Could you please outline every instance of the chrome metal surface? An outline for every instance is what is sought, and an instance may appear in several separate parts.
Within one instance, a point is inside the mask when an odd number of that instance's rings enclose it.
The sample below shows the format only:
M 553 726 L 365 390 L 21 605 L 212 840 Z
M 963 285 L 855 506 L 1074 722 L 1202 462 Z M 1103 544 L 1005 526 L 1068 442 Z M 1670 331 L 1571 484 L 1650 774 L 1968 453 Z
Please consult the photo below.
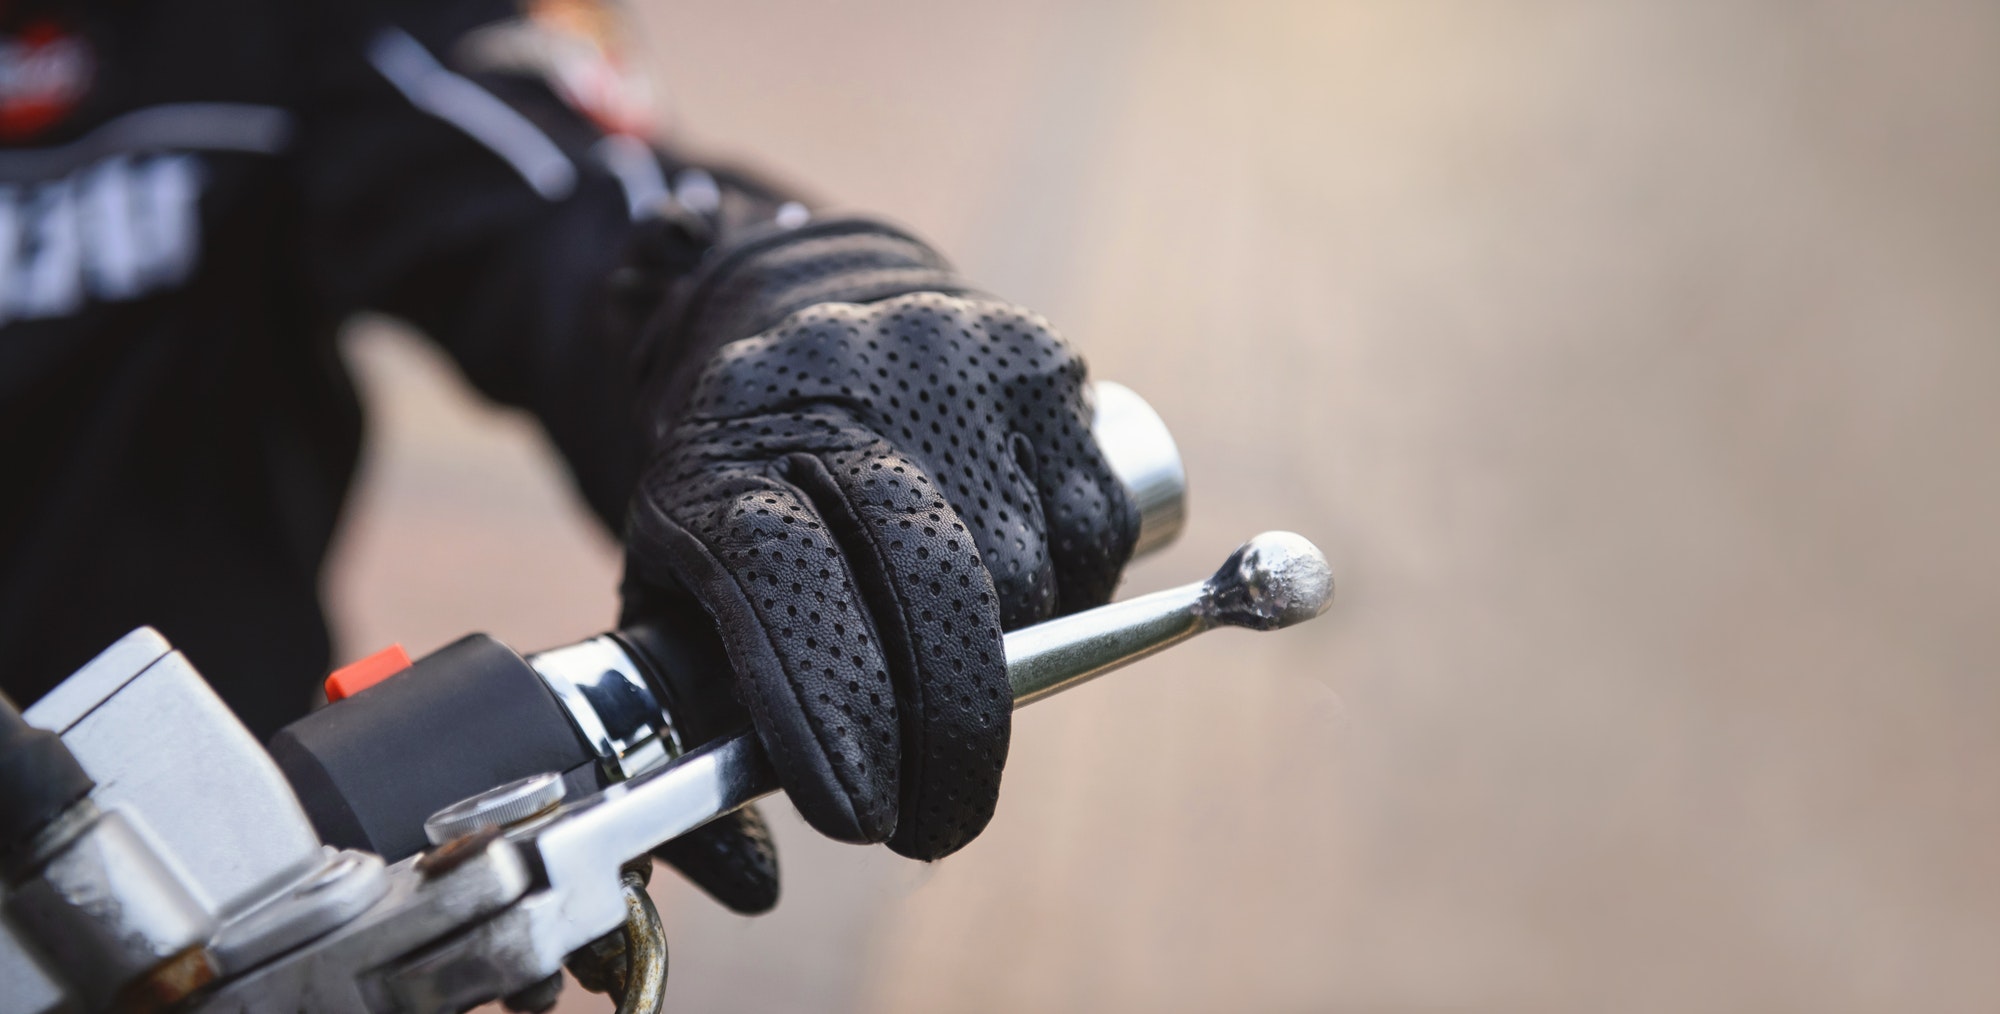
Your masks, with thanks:
M 399 958 L 379 973 L 381 990 L 388 998 L 383 1008 L 409 1014 L 445 1014 L 463 1010 L 537 984 L 560 968 L 563 955 L 551 947 L 552 932 L 561 930 L 550 915 L 553 900 L 547 892 L 537 890 L 513 905 L 484 916 L 464 931 Z
M 224 974 L 238 974 L 273 956 L 327 932 L 360 915 L 384 895 L 388 885 L 383 860 L 374 854 L 325 846 L 323 864 L 283 891 L 225 924 L 213 936 L 209 947 Z
M 1089 680 L 1221 625 L 1257 630 L 1277 629 L 1319 616 L 1332 604 L 1332 572 L 1322 553 L 1307 540 L 1293 533 L 1269 532 L 1247 541 L 1207 580 L 1052 620 L 1007 634 L 1006 643 L 1009 677 L 1018 707 Z
M 386 890 L 364 913 L 294 951 L 223 983 L 193 1007 L 192 1011 L 255 1014 L 277 1010 L 325 1014 L 380 1014 L 389 1010 L 421 1014 L 462 1009 L 440 996 L 492 998 L 525 986 L 550 973 L 509 945 L 522 939 L 534 911 L 526 898 L 535 880 L 517 848 L 500 839 L 442 875 L 428 876 L 416 870 L 414 857 L 385 870 Z M 409 969 L 456 945 L 470 953 L 486 947 L 487 960 L 473 969 L 471 979 L 428 978 Z
M 641 669 L 617 640 L 609 636 L 601 636 L 534 654 L 526 658 L 562 704 L 582 738 L 595 750 L 608 775 L 618 779 L 628 778 L 680 754 L 683 746 L 667 712 L 661 707 Z
M 424 831 L 432 845 L 441 845 L 456 837 L 489 827 L 506 827 L 548 812 L 562 801 L 565 786 L 560 775 L 553 773 L 540 773 L 498 786 L 441 809 L 425 820 Z
M 777 779 L 754 736 L 739 735 L 702 747 L 660 768 L 561 808 L 555 818 L 511 835 L 536 854 L 569 935 L 562 953 L 574 950 L 621 925 L 625 912 L 619 880 L 621 864 L 662 843 L 739 808 L 777 788 Z
M 1198 583 L 1160 591 L 1025 628 L 1007 636 L 1008 673 L 1017 708 L 1167 648 L 1214 627 L 1202 607 L 1207 595 L 1207 585 Z
M 10 889 L 5 902 L 8 920 L 28 938 L 89 1010 L 106 1006 L 118 992 L 184 952 L 204 946 L 215 921 L 139 831 L 119 811 L 101 811 L 87 799 L 71 808 L 81 825 L 56 846 L 40 868 Z
M 1167 545 L 1179 535 L 1185 523 L 1187 478 L 1177 446 L 1165 423 L 1141 395 L 1119 383 L 1099 380 L 1092 384 L 1093 415 L 1092 431 L 1105 458 L 1139 509 L 1141 522 L 1134 555 L 1139 557 Z
M 25 713 L 30 721 L 76 714 L 73 723 L 54 728 L 97 786 L 92 796 L 103 810 L 118 810 L 148 837 L 199 903 L 219 923 L 315 870 L 323 860 L 320 842 L 287 782 L 267 753 L 180 652 L 152 653 L 165 642 L 144 627 L 117 643 L 73 677 L 110 695 L 88 706 L 67 681 Z M 123 678 L 107 664 L 115 660 L 140 670 Z M 52 699 L 62 706 L 60 715 L 42 705 Z
M 1265 532 L 1244 543 L 1203 586 L 1209 591 L 1204 606 L 1216 623 L 1258 630 L 1280 629 L 1318 617 L 1331 607 L 1335 589 L 1331 567 L 1321 551 L 1304 537 L 1292 532 Z

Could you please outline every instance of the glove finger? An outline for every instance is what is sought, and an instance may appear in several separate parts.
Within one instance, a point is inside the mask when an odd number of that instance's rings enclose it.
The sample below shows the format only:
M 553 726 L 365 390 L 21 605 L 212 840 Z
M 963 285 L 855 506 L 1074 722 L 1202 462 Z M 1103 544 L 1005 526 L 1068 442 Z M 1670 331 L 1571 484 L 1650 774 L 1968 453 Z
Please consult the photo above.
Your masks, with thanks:
M 722 904 L 739 914 L 752 915 L 766 913 L 776 905 L 779 893 L 778 865 L 775 846 L 761 812 L 752 804 L 654 848 L 653 856 L 677 869 L 687 879 Z
M 1016 359 L 1030 365 L 1002 391 L 1012 408 L 1009 420 L 1016 460 L 1035 488 L 1052 564 L 1056 603 L 1046 615 L 1066 614 L 1108 602 L 1138 540 L 1138 509 L 1104 457 L 1092 433 L 1091 419 L 1084 394 L 1088 374 L 1082 358 L 1059 340 L 1053 346 L 1030 341 L 1036 328 L 1025 327 L 1001 331 Z M 1037 318 L 1044 335 L 1054 334 Z
M 713 617 L 736 678 L 738 691 L 782 784 L 806 820 L 825 835 L 844 841 L 870 843 L 885 840 L 895 828 L 901 749 L 894 696 L 878 637 L 856 594 L 854 576 L 818 513 L 795 488 L 761 471 L 743 470 L 708 479 L 699 496 L 667 510 L 665 488 L 642 490 L 628 536 L 630 559 L 644 581 L 677 585 L 695 597 Z M 648 482 L 662 487 L 695 480 L 669 472 Z
M 1136 545 L 1140 515 L 1130 495 L 1112 472 L 1088 429 L 1067 420 L 1055 434 L 1055 445 L 1028 440 L 1034 460 L 1031 466 L 1051 553 L 1056 603 L 1051 615 L 1063 615 L 1108 602 Z
M 981 831 L 992 816 L 1008 742 L 1012 708 L 995 586 L 969 532 L 920 465 L 882 442 L 862 450 L 787 457 L 788 477 L 818 505 L 854 569 L 859 593 L 874 619 L 900 706 L 903 748 L 898 819 L 889 847 L 903 855 L 930 861 L 957 850 Z
M 1047 618 L 1056 607 L 1057 593 L 1041 507 L 1026 457 L 1017 454 L 1011 420 L 995 413 L 989 395 L 1014 395 L 1014 371 L 1043 355 L 1023 341 L 1012 312 L 992 303 L 925 293 L 891 300 L 855 311 L 869 338 L 868 346 L 922 378 L 924 383 L 871 383 L 882 390 L 862 421 L 919 462 L 970 532 L 995 589 L 1003 629 L 1011 630 Z M 961 360 L 994 368 L 983 373 L 965 370 Z

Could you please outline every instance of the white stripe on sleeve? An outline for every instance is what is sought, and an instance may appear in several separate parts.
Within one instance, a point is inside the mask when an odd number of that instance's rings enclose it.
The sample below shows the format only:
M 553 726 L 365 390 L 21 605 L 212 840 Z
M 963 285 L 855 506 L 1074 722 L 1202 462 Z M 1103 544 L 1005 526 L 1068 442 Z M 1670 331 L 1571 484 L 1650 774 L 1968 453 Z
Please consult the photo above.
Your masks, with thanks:
M 472 81 L 446 68 L 417 40 L 401 29 L 389 28 L 378 34 L 368 47 L 367 60 L 416 107 L 450 123 L 504 159 L 541 197 L 553 201 L 570 196 L 577 184 L 577 169 L 558 146 L 522 114 Z

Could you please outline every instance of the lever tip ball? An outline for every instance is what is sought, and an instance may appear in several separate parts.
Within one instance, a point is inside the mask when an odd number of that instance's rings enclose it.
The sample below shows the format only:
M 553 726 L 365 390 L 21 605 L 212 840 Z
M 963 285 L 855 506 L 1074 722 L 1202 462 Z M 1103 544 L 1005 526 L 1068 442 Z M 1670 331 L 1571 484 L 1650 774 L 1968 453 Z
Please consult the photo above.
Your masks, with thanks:
M 1219 623 L 1268 631 L 1290 626 L 1322 615 L 1332 603 L 1334 587 L 1331 569 L 1323 553 L 1306 538 L 1291 532 L 1265 532 L 1244 543 L 1207 583 L 1207 606 Z

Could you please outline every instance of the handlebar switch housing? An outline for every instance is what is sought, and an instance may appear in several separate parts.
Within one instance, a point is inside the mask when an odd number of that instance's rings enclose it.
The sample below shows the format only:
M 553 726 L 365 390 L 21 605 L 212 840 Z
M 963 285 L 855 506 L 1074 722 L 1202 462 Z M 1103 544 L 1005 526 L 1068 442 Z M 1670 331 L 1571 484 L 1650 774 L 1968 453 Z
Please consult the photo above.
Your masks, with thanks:
M 409 668 L 353 696 L 309 714 L 276 733 L 267 746 L 324 842 L 376 853 L 393 862 L 427 848 L 423 822 L 434 812 L 491 787 L 542 772 L 562 772 L 571 792 L 591 792 L 603 784 L 597 757 L 541 674 L 516 652 L 485 634 L 473 634 L 420 659 Z

